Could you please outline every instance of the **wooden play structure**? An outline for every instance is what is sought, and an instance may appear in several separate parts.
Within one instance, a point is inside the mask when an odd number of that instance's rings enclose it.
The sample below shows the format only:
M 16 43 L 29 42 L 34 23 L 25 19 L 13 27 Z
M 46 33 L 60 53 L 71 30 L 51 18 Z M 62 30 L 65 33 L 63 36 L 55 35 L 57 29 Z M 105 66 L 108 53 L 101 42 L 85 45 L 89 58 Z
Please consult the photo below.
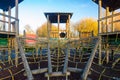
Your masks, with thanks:
M 24 36 L 20 37 L 19 34 L 19 29 L 18 8 L 18 4 L 22 2 L 24 0 L 0 0 L 0 8 L 4 11 L 0 15 L 4 18 L 0 21 L 3 25 L 0 31 L 0 51 L 2 58 L 6 56 L 7 54 L 7 59 L 5 60 L 0 59 L 0 80 L 54 80 L 120 80 L 120 47 L 120 40 L 119 42 L 120 33 L 117 29 L 116 27 L 116 23 L 119 23 L 120 20 L 115 17 L 120 15 L 120 13 L 118 12 L 114 12 L 120 8 L 120 1 L 118 0 L 91 0 L 94 2 L 98 4 L 98 30 L 99 32 L 97 37 L 93 36 L 93 32 L 81 32 L 80 36 L 76 39 L 72 39 L 70 36 L 70 20 L 72 17 L 73 13 L 57 12 L 53 12 L 55 13 L 50 12 L 44 13 L 46 18 L 47 18 L 47 37 L 43 39 L 38 37 L 36 32 L 36 36 L 30 35 L 26 36 L 25 30 L 24 32 Z M 53 24 L 57 24 L 58 31 L 52 31 L 51 26 Z M 60 30 L 60 23 L 62 23 L 66 24 L 66 29 L 64 30 Z M 11 10 L 14 6 L 15 8 L 15 17 L 11 17 Z M 32 48 L 30 47 L 34 48 L 34 52 L 30 51 L 32 53 L 26 52 L 25 48 Z M 102 10 L 106 11 L 105 16 L 101 16 L 103 15 Z M 89 36 L 83 38 L 84 34 Z M 30 44 L 27 44 L 26 41 L 30 42 Z M 8 11 L 8 15 L 4 14 Z M 14 52 L 14 56 L 12 59 L 12 56 Z

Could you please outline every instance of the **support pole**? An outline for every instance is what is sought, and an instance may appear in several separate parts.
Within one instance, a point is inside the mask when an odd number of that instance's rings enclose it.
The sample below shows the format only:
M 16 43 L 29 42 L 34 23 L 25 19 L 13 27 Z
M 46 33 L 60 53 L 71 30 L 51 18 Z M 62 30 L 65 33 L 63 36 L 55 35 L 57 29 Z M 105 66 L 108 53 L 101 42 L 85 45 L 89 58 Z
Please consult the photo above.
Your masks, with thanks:
M 16 21 L 12 22 L 12 32 L 16 32 L 15 29 L 15 22 Z
M 66 38 L 68 38 L 68 33 L 69 35 L 68 30 L 68 21 L 67 19 L 66 26 L 66 34 L 67 32 Z
M 60 53 L 59 55 L 60 49 L 60 42 L 59 37 L 60 39 L 59 33 L 60 29 L 59 31 L 60 23 L 60 15 L 58 13 L 58 59 L 59 57 Z
M 16 0 L 15 9 L 15 17 L 17 20 L 15 22 L 16 32 L 16 36 L 20 35 L 19 34 L 19 27 L 18 14 L 18 0 Z
M 68 33 L 67 31 L 68 35 L 68 38 L 70 38 L 70 15 L 68 15 L 68 24 L 67 22 L 68 26 L 67 24 L 68 29 Z
M 102 12 L 102 0 L 99 0 L 98 11 L 98 32 L 99 40 L 100 40 L 99 43 L 99 62 L 98 62 L 100 66 L 101 64 L 102 59 L 101 61 L 102 58 L 101 51 L 102 38 L 100 34 L 99 33 L 101 33 L 101 21 L 100 20 Z
M 28 80 L 33 80 L 33 77 L 29 66 L 26 58 L 24 50 L 20 42 L 19 37 L 19 24 L 18 20 L 15 21 L 16 33 L 16 42 L 15 40 L 16 44 L 16 47 L 15 45 L 16 49 L 16 64 L 18 64 L 18 48 L 19 46 L 20 53 L 23 61 L 24 67 L 26 71 Z M 18 0 L 15 0 L 15 16 L 17 20 L 18 18 Z
M 12 32 L 11 31 L 11 18 L 9 17 L 8 25 L 8 31 Z M 9 11 L 8 12 L 9 16 L 10 16 L 11 16 L 11 6 L 9 6 Z
M 5 31 L 6 27 L 5 22 L 3 22 L 3 31 Z M 3 16 L 3 21 L 7 21 L 6 20 L 5 16 Z M 3 11 L 3 15 L 4 15 L 5 15 L 5 11 Z
M 106 44 L 106 61 L 108 64 L 109 60 L 109 51 L 108 48 L 109 50 L 108 46 L 109 48 L 108 40 L 108 19 L 106 18 L 106 30 L 107 35 Z M 106 17 L 108 16 L 109 16 L 109 7 L 107 7 L 106 10 Z
M 38 42 L 37 40 L 36 43 L 36 57 L 38 57 L 38 51 L 39 47 Z M 38 32 L 36 32 L 36 36 L 37 35 L 36 37 L 38 41 L 38 33 Z
M 51 58 L 50 53 L 51 55 L 50 50 L 50 41 L 49 43 L 50 35 L 50 28 L 49 23 L 50 23 L 49 19 L 49 15 L 47 15 L 47 26 L 48 38 L 47 36 L 48 40 L 48 47 L 47 45 L 48 53 L 48 72 L 49 74 L 52 73 L 52 69 Z
M 108 31 L 108 18 L 106 18 L 106 34 Z M 106 17 L 109 16 L 109 7 L 106 7 Z
M 26 31 L 24 29 L 23 34 L 23 36 L 26 38 Z M 25 38 L 24 41 L 24 48 L 26 45 L 26 40 Z
M 69 48 L 69 44 L 67 44 L 67 50 L 66 48 L 65 53 L 66 57 L 65 55 L 65 60 L 63 69 L 63 73 L 66 74 L 67 73 L 68 61 Z
M 16 34 L 15 43 L 15 54 L 16 52 L 15 61 L 16 67 L 18 64 L 18 45 L 17 41 L 18 35 L 18 25 L 19 25 L 17 20 L 15 20 L 15 30 Z M 15 18 L 18 19 L 18 0 L 15 0 Z
M 114 22 L 114 18 L 113 14 L 114 16 L 114 11 L 112 11 L 112 17 L 111 21 L 112 23 L 111 24 L 112 28 L 112 32 L 114 32 L 114 25 L 113 20 Z

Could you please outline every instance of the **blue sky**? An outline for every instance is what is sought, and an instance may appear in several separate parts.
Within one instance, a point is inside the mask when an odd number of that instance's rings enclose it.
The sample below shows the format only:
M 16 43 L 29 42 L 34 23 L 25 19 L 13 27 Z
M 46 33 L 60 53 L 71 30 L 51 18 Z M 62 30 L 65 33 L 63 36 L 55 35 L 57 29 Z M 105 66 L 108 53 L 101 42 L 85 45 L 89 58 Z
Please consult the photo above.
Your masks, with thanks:
M 34 31 L 38 28 L 37 27 L 41 26 L 42 24 L 46 22 L 46 19 L 44 15 L 44 12 L 72 12 L 73 14 L 72 19 L 71 17 L 71 22 L 75 23 L 84 18 L 88 18 L 91 17 L 97 19 L 97 11 L 98 13 L 97 9 L 98 9 L 97 5 L 93 2 L 91 1 L 93 0 L 24 0 L 23 2 L 19 4 L 19 11 L 20 27 L 20 32 L 21 32 L 24 30 L 24 26 L 28 24 L 29 24 Z

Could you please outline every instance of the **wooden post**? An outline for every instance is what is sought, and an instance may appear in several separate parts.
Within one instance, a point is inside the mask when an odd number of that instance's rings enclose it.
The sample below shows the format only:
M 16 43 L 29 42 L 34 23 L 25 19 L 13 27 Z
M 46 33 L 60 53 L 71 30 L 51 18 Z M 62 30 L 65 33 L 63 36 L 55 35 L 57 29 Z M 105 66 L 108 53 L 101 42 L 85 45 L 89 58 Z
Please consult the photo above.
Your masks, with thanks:
M 106 61 L 108 64 L 109 60 L 109 52 L 108 48 L 109 50 L 108 45 L 109 47 L 108 40 L 108 19 L 106 18 L 106 28 L 107 37 L 106 41 L 107 39 L 106 44 Z M 109 16 L 109 7 L 107 7 L 106 10 L 106 17 L 108 16 Z
M 63 73 L 67 73 L 68 60 L 69 47 L 69 44 L 67 44 L 67 50 L 66 48 L 65 53 L 66 57 L 65 55 L 65 60 L 63 69 Z
M 12 32 L 16 32 L 15 29 L 15 22 L 12 22 Z
M 15 18 L 18 19 L 18 0 L 16 0 L 15 7 Z M 17 19 L 15 22 L 16 32 L 16 36 L 20 35 L 19 34 L 19 23 Z
M 104 27 L 103 29 L 104 25 L 103 20 L 101 23 L 102 28 L 101 29 L 101 33 L 104 33 Z
M 38 57 L 38 51 L 39 47 L 38 42 L 38 32 L 36 30 L 36 36 L 37 34 L 36 39 L 37 37 L 36 46 L 36 57 Z
M 66 26 L 66 34 L 67 32 L 66 38 L 68 38 L 68 21 L 67 19 Z
M 114 25 L 113 20 L 114 22 L 114 18 L 113 14 L 114 16 L 114 11 L 112 11 L 112 19 L 111 20 L 112 32 L 114 32 Z
M 8 25 L 8 31 L 12 32 L 11 31 L 11 18 L 9 17 Z M 11 16 L 11 7 L 9 5 L 9 11 L 8 12 L 9 16 L 10 16 Z
M 100 32 L 101 34 L 101 21 L 100 20 L 102 12 L 102 0 L 99 0 L 98 11 L 98 30 L 99 40 L 100 40 L 99 43 L 99 63 L 98 61 L 99 65 L 101 65 L 101 61 L 102 57 L 101 52 L 101 46 L 102 42 L 101 39 L 102 41 L 101 35 L 99 35 Z
M 50 23 L 49 19 L 49 15 L 47 15 L 47 26 L 48 38 L 47 36 L 48 40 L 48 47 L 47 45 L 48 53 L 48 72 L 49 74 L 52 73 L 52 66 L 51 62 L 50 49 L 50 45 L 49 41 L 50 37 L 50 30 L 49 21 Z
M 27 38 L 26 37 L 26 31 L 24 29 L 23 33 L 23 37 Z M 24 39 L 24 48 L 26 45 L 26 39 Z
M 15 45 L 16 49 L 16 64 L 18 64 L 18 45 L 19 47 L 20 53 L 23 61 L 24 67 L 26 71 L 28 80 L 33 80 L 33 77 L 29 66 L 26 58 L 25 53 L 21 44 L 18 37 L 19 37 L 19 24 L 18 20 L 15 21 L 16 33 L 16 42 L 15 40 L 16 44 L 16 47 Z M 18 0 L 15 0 L 15 16 L 17 20 L 18 18 Z
M 3 22 L 3 31 L 5 31 L 6 27 L 5 22 Z M 3 21 L 6 21 L 6 19 L 4 15 L 5 15 L 5 11 L 3 11 Z
M 15 22 L 15 27 L 16 31 L 15 29 L 16 34 L 15 45 L 15 52 L 16 54 L 15 59 L 15 63 L 17 67 L 18 64 L 18 45 L 17 41 L 18 35 L 18 28 L 17 30 L 19 23 L 18 25 L 18 21 L 16 19 Z M 15 0 L 15 18 L 18 19 L 18 0 Z
M 108 18 L 106 18 L 106 34 L 108 31 Z M 109 7 L 106 7 L 106 17 L 109 16 Z
M 59 41 L 60 37 L 59 35 L 60 27 L 59 29 L 60 25 L 60 15 L 58 13 L 58 59 L 59 57 L 60 53 L 59 55 L 60 47 L 60 39 Z
M 68 15 L 68 38 L 70 38 L 70 15 Z

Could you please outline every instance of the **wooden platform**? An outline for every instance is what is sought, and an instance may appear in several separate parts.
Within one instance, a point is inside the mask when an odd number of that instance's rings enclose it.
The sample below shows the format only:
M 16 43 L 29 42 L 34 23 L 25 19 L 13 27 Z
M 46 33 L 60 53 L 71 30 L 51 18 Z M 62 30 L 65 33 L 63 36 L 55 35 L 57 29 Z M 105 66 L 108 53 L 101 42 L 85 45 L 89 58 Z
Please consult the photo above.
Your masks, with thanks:
M 105 36 L 110 35 L 108 36 L 112 35 L 116 35 L 120 34 L 120 31 L 117 31 L 113 32 L 109 32 L 105 33 L 107 32 L 101 33 L 98 34 L 101 36 Z
M 0 31 L 0 37 L 3 38 L 7 38 L 8 36 L 11 37 L 15 37 L 16 33 L 16 32 L 3 31 Z

